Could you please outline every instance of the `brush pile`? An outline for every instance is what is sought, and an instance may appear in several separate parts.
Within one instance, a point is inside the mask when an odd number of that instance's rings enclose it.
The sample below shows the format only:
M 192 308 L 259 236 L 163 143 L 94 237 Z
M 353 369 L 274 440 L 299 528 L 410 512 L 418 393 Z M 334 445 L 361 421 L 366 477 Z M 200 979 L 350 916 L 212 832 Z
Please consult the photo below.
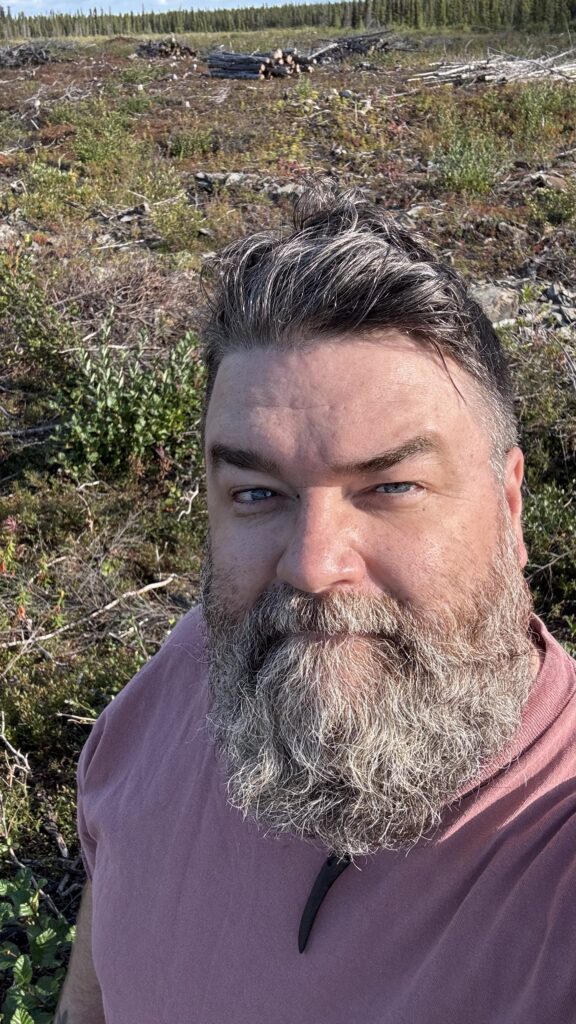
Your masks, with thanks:
M 391 50 L 400 50 L 413 49 L 414 45 L 407 40 L 396 36 L 388 29 L 381 29 L 377 32 L 366 33 L 350 37 L 341 37 L 335 40 L 330 40 L 324 44 L 311 55 L 320 64 L 324 64 L 342 61 L 351 56 L 360 55 L 364 56 L 379 52 L 385 52 Z
M 278 49 L 271 53 L 257 53 L 247 54 L 219 51 L 209 53 L 207 60 L 210 77 L 237 79 L 259 80 L 273 78 L 281 78 L 311 72 L 316 60 L 312 57 L 299 54 L 294 48 L 285 50 Z
M 537 79 L 546 79 L 559 81 L 576 80 L 576 47 L 550 57 L 532 58 L 516 57 L 505 54 L 489 51 L 487 58 L 479 61 L 457 64 L 449 64 L 439 63 L 432 66 L 434 70 L 419 74 L 408 80 L 431 84 L 448 82 L 457 85 L 491 82 L 502 84 L 513 81 L 523 81 Z
M 44 44 L 37 42 L 29 42 L 14 46 L 4 46 L 0 47 L 0 68 L 19 68 L 37 66 L 48 63 L 57 59 L 54 53 Z

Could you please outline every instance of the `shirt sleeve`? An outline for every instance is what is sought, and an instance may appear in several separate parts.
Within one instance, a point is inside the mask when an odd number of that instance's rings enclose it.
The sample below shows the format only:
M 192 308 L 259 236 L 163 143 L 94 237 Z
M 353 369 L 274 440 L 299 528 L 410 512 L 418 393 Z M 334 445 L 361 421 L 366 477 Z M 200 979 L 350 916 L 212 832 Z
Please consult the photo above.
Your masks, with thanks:
M 77 828 L 80 844 L 80 851 L 87 877 L 92 882 L 96 858 L 97 846 L 96 836 L 91 833 L 89 825 L 90 794 L 89 783 L 90 769 L 94 758 L 97 752 L 104 725 L 105 711 L 92 727 L 91 732 L 81 752 L 77 769 Z

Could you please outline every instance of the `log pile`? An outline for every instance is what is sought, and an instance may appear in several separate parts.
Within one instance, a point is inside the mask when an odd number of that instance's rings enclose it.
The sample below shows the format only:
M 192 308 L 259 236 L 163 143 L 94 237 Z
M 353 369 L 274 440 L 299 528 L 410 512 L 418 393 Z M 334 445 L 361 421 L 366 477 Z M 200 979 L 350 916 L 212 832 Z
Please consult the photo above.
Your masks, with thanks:
M 0 68 L 19 68 L 37 66 L 48 63 L 57 59 L 53 51 L 49 49 L 46 45 L 38 42 L 29 42 L 14 46 L 4 46 L 0 47 Z
M 277 78 L 311 72 L 315 65 L 336 63 L 354 55 L 368 55 L 378 51 L 412 48 L 412 44 L 393 35 L 391 30 L 383 30 L 350 37 L 343 37 L 326 42 L 314 51 L 305 54 L 299 52 L 296 48 L 278 49 L 270 53 L 257 53 L 248 54 L 220 51 L 211 52 L 207 59 L 210 77 L 256 79 Z
M 391 50 L 404 50 L 414 48 L 414 44 L 404 38 L 396 37 L 391 30 L 382 29 L 377 32 L 366 33 L 350 37 L 341 37 L 324 44 L 311 55 L 318 64 L 326 64 L 341 61 L 351 56 L 358 55 L 366 56 L 377 52 L 383 52 Z
M 431 84 L 451 83 L 457 85 L 490 82 L 502 84 L 513 81 L 523 81 L 542 78 L 560 81 L 576 80 L 576 47 L 551 57 L 535 58 L 516 57 L 490 51 L 486 59 L 473 62 L 457 64 L 446 64 L 442 62 L 432 65 L 433 70 L 416 75 L 408 80 Z
M 148 40 L 139 44 L 136 50 L 136 56 L 151 59 L 157 59 L 161 58 L 182 59 L 187 57 L 196 58 L 196 52 L 186 45 L 179 43 L 173 35 L 167 39 L 161 40 Z
M 210 53 L 207 59 L 209 76 L 218 78 L 259 80 L 274 78 L 280 78 L 303 73 L 309 73 L 316 62 L 314 58 L 302 55 L 295 49 L 284 50 L 278 49 L 271 53 L 256 53 L 248 54 L 220 51 Z

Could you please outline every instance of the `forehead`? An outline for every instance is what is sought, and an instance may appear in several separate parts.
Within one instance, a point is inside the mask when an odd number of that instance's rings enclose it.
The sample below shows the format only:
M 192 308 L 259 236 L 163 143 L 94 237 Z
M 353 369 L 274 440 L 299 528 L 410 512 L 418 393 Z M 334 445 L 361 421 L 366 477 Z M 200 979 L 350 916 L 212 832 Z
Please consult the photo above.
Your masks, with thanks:
M 398 332 L 391 331 L 377 337 L 335 339 L 309 344 L 304 349 L 284 351 L 270 347 L 230 353 L 223 359 L 216 377 L 206 419 L 206 442 L 258 445 L 306 458 L 311 449 L 327 461 L 343 461 L 384 444 L 400 443 L 408 437 L 428 432 L 448 444 L 467 451 L 472 446 L 488 449 L 487 433 L 480 412 L 480 403 L 471 377 L 448 357 L 444 361 L 431 346 L 422 345 Z

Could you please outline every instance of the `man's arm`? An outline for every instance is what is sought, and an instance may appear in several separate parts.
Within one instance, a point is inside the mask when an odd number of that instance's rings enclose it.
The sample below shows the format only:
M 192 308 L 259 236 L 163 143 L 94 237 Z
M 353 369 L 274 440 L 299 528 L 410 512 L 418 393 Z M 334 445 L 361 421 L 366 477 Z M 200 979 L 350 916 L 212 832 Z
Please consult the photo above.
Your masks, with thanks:
M 76 935 L 71 954 L 70 963 L 57 1008 L 54 1024 L 105 1024 L 105 1019 L 102 1002 L 101 990 L 93 967 L 91 934 L 92 920 L 92 888 L 89 881 L 84 888 L 76 926 Z

